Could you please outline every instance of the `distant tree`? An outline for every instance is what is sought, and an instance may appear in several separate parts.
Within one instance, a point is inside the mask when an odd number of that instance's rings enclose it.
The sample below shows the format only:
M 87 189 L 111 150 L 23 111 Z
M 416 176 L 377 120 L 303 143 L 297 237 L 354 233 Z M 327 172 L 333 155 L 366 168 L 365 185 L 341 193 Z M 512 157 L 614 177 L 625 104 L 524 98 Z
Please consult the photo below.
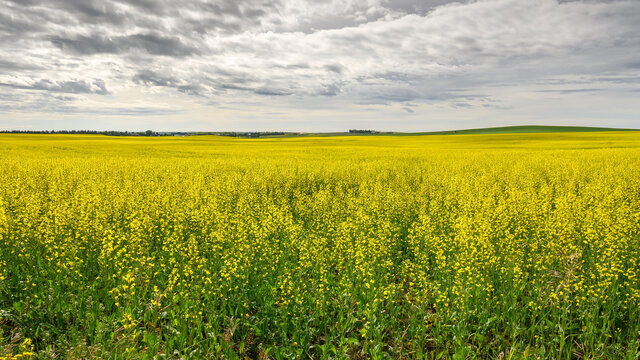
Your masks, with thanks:
M 378 133 L 378 131 L 374 130 L 354 129 L 350 129 L 349 132 L 349 133 L 362 134 L 373 134 Z

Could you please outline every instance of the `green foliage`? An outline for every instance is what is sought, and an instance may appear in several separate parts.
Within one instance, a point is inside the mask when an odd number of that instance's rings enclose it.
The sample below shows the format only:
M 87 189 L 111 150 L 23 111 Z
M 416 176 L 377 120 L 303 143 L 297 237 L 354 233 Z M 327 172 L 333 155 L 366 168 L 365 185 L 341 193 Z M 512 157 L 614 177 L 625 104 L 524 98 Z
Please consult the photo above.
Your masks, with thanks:
M 633 132 L 406 137 L 350 137 L 267 139 L 257 140 L 207 136 L 118 138 L 86 135 L 0 135 L 0 357 L 35 354 L 36 358 L 104 359 L 203 358 L 336 358 L 498 359 L 561 358 L 638 358 L 640 354 L 640 177 L 640 134 Z

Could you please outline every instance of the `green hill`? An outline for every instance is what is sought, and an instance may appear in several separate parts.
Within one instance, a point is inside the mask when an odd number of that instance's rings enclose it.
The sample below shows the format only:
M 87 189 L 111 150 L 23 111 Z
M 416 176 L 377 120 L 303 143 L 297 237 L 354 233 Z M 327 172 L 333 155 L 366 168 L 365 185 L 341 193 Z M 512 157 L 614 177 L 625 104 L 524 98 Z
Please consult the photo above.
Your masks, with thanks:
M 616 128 L 594 127 L 562 126 L 551 126 L 529 125 L 525 125 L 523 126 L 514 126 L 496 127 L 471 129 L 453 130 L 434 132 L 406 133 L 396 133 L 399 135 L 439 135 L 462 134 L 497 134 L 520 133 L 541 133 L 564 132 L 591 132 L 614 131 L 640 131 L 637 129 L 620 129 Z
M 545 133 L 568 132 L 593 132 L 616 131 L 640 131 L 640 129 L 626 129 L 599 127 L 561 126 L 527 125 L 521 126 L 512 126 L 468 129 L 426 132 L 382 132 L 364 133 L 342 132 L 312 133 L 286 133 L 283 135 L 260 136 L 258 137 L 265 138 L 292 137 L 321 137 L 344 136 L 378 136 L 383 135 L 390 136 L 442 135 L 461 135 L 484 134 L 505 134 L 528 133 Z

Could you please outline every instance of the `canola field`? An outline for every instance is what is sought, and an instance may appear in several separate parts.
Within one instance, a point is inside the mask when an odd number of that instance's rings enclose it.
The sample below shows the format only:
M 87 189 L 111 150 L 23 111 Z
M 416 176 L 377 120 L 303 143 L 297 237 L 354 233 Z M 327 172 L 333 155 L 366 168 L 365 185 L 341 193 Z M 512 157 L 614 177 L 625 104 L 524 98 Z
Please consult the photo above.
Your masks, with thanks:
M 138 138 L 74 135 L 0 135 L 0 359 L 409 359 L 640 359 L 640 132 L 578 133 L 423 136 L 374 136 L 272 139 L 236 139 L 211 136 Z

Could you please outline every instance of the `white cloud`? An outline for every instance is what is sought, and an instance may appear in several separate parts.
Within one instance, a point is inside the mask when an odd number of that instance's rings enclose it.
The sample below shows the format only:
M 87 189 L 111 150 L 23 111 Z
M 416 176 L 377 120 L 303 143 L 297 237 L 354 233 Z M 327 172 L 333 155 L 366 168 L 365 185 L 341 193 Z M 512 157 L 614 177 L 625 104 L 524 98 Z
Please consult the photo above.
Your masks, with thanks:
M 479 118 L 477 126 L 484 126 L 488 117 L 507 119 L 523 106 L 522 97 L 534 102 L 550 94 L 568 101 L 592 100 L 581 109 L 572 107 L 569 113 L 560 101 L 545 101 L 544 120 L 555 114 L 564 121 L 585 119 L 585 124 L 604 125 L 586 113 L 602 113 L 588 104 L 625 103 L 626 94 L 637 90 L 640 73 L 640 4 L 636 1 L 563 1 L 481 0 L 468 2 L 391 0 L 264 1 L 259 7 L 250 1 L 184 2 L 105 2 L 77 0 L 62 3 L 42 0 L 4 1 L 0 5 L 6 26 L 0 26 L 0 94 L 20 92 L 27 99 L 36 90 L 48 93 L 93 93 L 91 103 L 84 98 L 64 102 L 77 113 L 91 108 L 114 109 L 119 107 L 139 110 L 139 103 L 170 103 L 172 112 L 121 111 L 121 116 L 175 116 L 175 128 L 186 127 L 179 117 L 195 119 L 193 124 L 224 116 L 253 122 L 254 128 L 279 128 L 278 117 L 262 116 L 267 113 L 292 113 L 310 128 L 337 129 L 329 117 L 365 111 L 358 121 L 389 121 L 389 127 L 432 129 L 436 118 L 464 119 L 472 127 L 474 114 Z M 15 106 L 15 97 L 0 97 L 6 120 L 13 113 L 38 113 L 42 107 Z M 618 115 L 620 124 L 634 126 L 640 107 L 629 102 L 629 111 Z M 250 129 L 252 122 L 229 122 Z M 163 126 L 172 127 L 170 117 L 164 117 Z M 375 116 L 362 109 L 375 107 Z M 212 120 L 209 127 L 228 126 L 219 124 Z M 312 115 L 321 107 L 323 116 Z M 536 119 L 535 113 L 526 118 L 529 122 Z M 403 121 L 389 120 L 401 115 Z

